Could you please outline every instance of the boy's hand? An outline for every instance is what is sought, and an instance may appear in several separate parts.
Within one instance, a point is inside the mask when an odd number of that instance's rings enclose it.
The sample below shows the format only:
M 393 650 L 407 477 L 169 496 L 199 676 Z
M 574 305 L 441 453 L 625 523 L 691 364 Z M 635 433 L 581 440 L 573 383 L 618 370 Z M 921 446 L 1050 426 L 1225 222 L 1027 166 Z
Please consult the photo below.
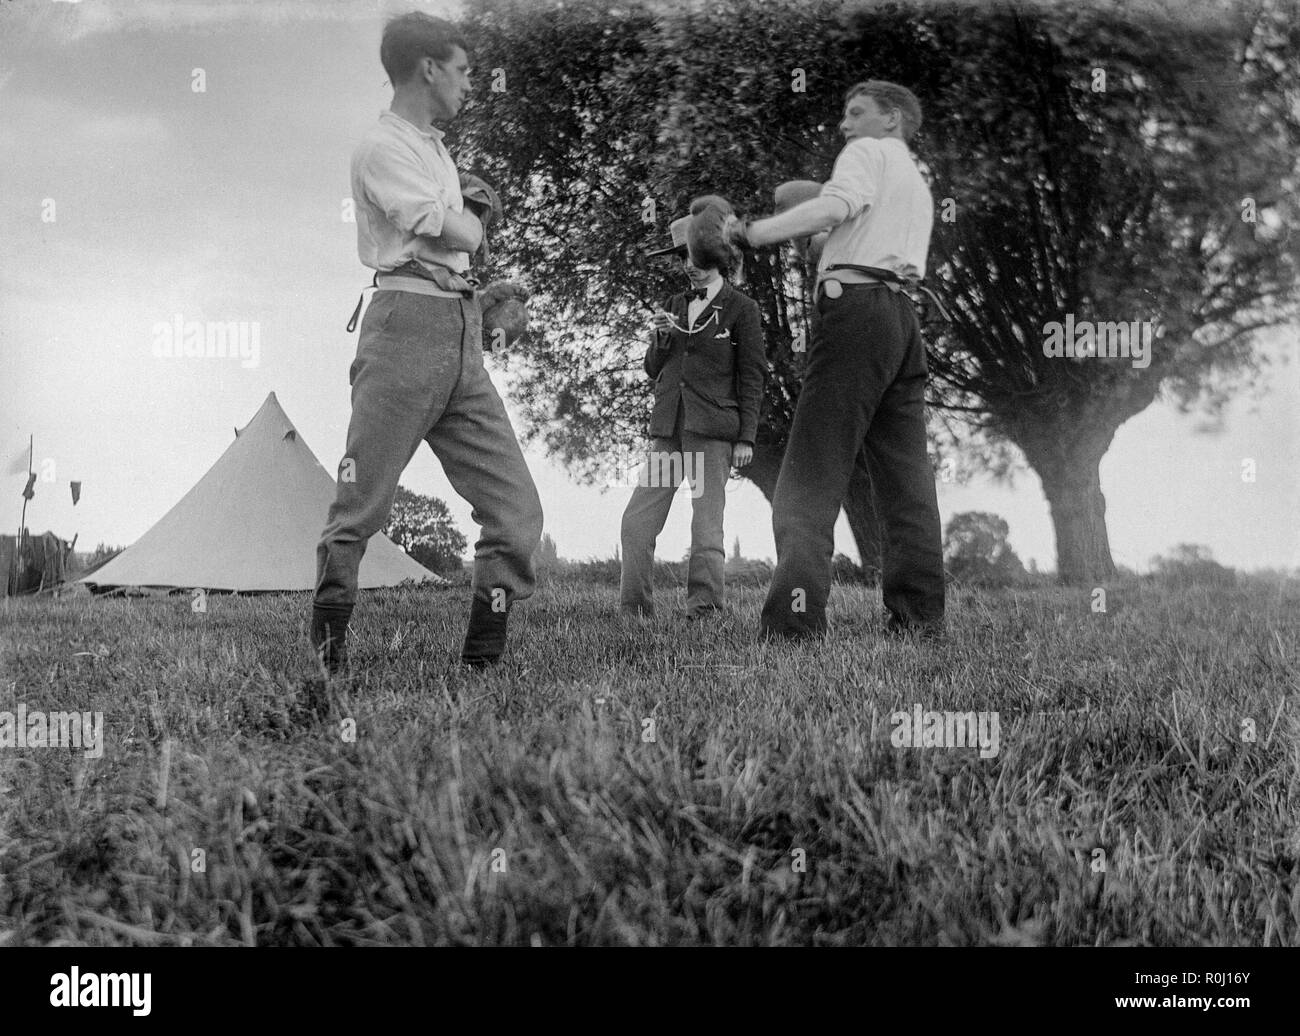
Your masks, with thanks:
M 732 457 L 732 466 L 739 468 L 747 466 L 752 461 L 753 455 L 753 448 L 751 444 L 738 442 L 733 444 Z
M 750 249 L 754 247 L 749 238 L 750 220 L 731 216 L 724 219 L 721 232 L 723 240 L 728 244 L 744 249 Z
M 462 212 L 448 210 L 444 215 L 443 230 L 437 239 L 442 246 L 449 249 L 474 253 L 483 245 L 483 226 L 473 212 L 468 210 Z
M 668 332 L 671 327 L 671 317 L 669 313 L 662 309 L 658 309 L 653 315 L 652 322 L 653 329 L 657 332 Z

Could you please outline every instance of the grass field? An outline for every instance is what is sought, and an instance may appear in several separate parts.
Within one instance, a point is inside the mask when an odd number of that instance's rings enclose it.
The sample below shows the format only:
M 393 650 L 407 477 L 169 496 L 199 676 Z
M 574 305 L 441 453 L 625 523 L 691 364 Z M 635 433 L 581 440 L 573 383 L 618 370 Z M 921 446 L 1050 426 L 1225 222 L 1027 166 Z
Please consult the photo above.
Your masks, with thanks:
M 1300 944 L 1300 585 L 1255 583 L 1234 589 L 1173 589 L 1137 582 L 1109 587 L 1106 614 L 1093 613 L 1087 590 L 1042 589 L 949 595 L 950 639 L 937 645 L 883 639 L 877 590 L 837 585 L 832 600 L 833 635 L 821 647 L 762 647 L 754 642 L 761 588 L 731 587 L 732 614 L 700 629 L 671 618 L 676 591 L 661 590 L 659 619 L 620 621 L 612 587 L 552 580 L 515 613 L 507 662 L 485 675 L 455 668 L 469 591 L 404 589 L 365 595 L 354 618 L 354 677 L 322 696 L 307 681 L 307 596 L 209 597 L 207 614 L 192 613 L 189 598 L 21 600 L 1 603 L 0 709 L 102 711 L 107 743 L 101 759 L 71 748 L 0 748 L 0 943 L 17 944 Z M 998 712 L 1000 750 L 893 747 L 891 711 L 923 709 Z

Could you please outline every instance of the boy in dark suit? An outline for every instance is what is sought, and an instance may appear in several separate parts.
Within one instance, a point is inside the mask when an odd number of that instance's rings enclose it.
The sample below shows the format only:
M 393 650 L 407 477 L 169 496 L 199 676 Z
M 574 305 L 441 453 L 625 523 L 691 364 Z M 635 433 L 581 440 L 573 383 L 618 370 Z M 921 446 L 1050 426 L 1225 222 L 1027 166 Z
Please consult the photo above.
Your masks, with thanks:
M 692 535 L 686 613 L 688 621 L 723 610 L 725 551 L 723 521 L 726 483 L 732 466 L 743 467 L 751 462 L 765 373 L 764 347 L 758 305 L 725 281 L 739 266 L 740 251 L 719 241 L 688 248 L 687 233 L 692 217 L 684 217 L 671 224 L 672 245 L 649 254 L 679 256 L 693 290 L 673 296 L 666 309 L 656 313 L 644 370 L 655 380 L 655 402 L 651 420 L 649 457 L 622 518 L 621 607 L 624 613 L 650 615 L 654 612 L 652 574 L 655 542 L 667 518 L 676 491 L 685 478 L 691 485 L 693 501 Z M 722 198 L 704 197 L 693 203 L 692 214 L 711 204 L 731 209 Z

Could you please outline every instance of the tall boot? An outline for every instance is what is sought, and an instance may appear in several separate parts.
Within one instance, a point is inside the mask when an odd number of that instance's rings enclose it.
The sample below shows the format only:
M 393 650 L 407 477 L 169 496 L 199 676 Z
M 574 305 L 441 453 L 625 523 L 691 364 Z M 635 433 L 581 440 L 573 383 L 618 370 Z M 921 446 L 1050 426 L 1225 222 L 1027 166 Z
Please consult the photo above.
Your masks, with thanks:
M 314 604 L 310 634 L 312 649 L 330 675 L 336 675 L 347 665 L 348 657 L 346 638 L 349 619 L 353 609 L 351 605 L 326 605 Z
M 509 604 L 505 611 L 494 611 L 491 602 L 476 596 L 472 599 L 468 627 L 461 657 L 463 664 L 479 668 L 498 662 L 505 649 Z

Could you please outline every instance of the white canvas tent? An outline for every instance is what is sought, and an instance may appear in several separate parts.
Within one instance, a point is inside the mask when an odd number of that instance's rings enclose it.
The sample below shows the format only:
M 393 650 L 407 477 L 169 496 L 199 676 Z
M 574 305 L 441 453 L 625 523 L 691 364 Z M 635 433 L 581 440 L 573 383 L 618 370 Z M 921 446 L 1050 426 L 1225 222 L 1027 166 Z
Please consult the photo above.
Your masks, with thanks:
M 78 581 L 98 588 L 126 586 L 200 587 L 212 590 L 253 591 L 313 590 L 315 583 L 316 545 L 335 494 L 335 481 L 316 459 L 271 393 L 253 418 L 201 480 L 139 540 L 98 569 Z M 381 532 L 371 538 L 359 571 L 360 588 L 396 585 L 408 580 L 446 582 L 410 558 Z

